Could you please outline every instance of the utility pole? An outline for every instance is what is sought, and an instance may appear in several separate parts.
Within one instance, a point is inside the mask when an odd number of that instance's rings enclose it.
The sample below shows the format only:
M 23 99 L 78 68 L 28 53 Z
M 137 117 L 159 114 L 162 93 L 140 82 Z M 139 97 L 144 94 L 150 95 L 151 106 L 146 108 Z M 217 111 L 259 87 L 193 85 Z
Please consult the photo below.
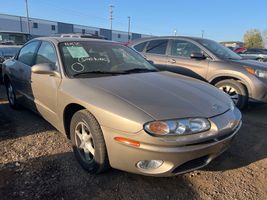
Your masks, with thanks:
M 128 42 L 129 42 L 131 38 L 130 35 L 131 22 L 131 18 L 132 17 L 128 16 Z
M 30 24 L 29 19 L 28 6 L 28 0 L 25 0 L 26 8 L 27 24 L 28 33 L 30 34 Z
M 204 30 L 201 31 L 202 39 L 204 36 Z
M 109 8 L 110 8 L 109 11 L 110 15 L 109 20 L 110 18 L 110 29 L 112 32 L 112 28 L 113 14 L 113 10 L 114 6 L 112 5 L 110 5 Z
M 112 41 L 112 29 L 113 15 L 113 7 L 115 6 L 111 5 L 109 7 L 110 18 L 109 16 L 110 22 L 110 28 L 111 34 L 110 38 Z

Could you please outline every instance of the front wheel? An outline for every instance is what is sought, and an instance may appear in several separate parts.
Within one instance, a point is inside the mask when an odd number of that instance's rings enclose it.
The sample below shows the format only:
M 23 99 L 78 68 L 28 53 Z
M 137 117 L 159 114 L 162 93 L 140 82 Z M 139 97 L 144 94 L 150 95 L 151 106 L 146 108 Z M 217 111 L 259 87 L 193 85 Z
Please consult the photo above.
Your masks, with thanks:
M 70 126 L 70 136 L 75 156 L 77 160 L 83 168 L 91 174 L 97 174 L 103 172 L 109 168 L 109 165 L 107 152 L 105 142 L 101 128 L 94 116 L 86 110 L 80 110 L 73 115 Z
M 215 84 L 215 86 L 230 96 L 233 101 L 238 108 L 242 110 L 243 109 L 247 106 L 248 102 L 248 93 L 246 87 L 241 83 L 235 80 L 224 80 Z

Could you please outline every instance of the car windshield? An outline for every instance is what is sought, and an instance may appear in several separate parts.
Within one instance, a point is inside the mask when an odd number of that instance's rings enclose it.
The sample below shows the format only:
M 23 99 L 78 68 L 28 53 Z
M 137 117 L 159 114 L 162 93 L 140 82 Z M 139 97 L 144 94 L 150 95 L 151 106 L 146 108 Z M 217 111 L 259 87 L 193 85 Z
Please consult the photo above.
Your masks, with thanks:
M 101 76 L 110 75 L 116 75 L 123 74 L 136 73 L 153 72 L 158 70 L 145 60 L 142 56 L 131 49 L 122 45 L 118 44 L 83 41 L 77 42 L 63 42 L 59 44 L 59 48 L 61 53 L 65 71 L 69 77 L 73 77 L 77 78 Z
M 0 44 L 22 45 L 24 44 L 30 39 L 28 34 L 18 33 L 0 33 Z
M 228 48 L 214 41 L 206 39 L 198 39 L 197 41 L 218 57 L 222 59 L 239 60 L 240 60 L 242 59 L 243 58 Z

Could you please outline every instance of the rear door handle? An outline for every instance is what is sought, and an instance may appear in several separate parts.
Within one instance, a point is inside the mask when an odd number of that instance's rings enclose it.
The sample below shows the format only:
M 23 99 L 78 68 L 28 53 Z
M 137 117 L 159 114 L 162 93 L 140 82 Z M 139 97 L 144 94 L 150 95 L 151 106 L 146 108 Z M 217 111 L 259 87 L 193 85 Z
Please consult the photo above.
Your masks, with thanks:
M 175 62 L 176 64 L 176 60 L 174 59 L 170 59 L 166 62 L 174 64 Z

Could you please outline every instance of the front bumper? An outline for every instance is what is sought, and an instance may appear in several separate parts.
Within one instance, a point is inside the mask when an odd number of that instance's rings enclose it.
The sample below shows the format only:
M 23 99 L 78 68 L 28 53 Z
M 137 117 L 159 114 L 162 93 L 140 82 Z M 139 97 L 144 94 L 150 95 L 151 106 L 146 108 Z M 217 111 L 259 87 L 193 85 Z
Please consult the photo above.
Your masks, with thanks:
M 250 100 L 258 102 L 267 103 L 267 80 L 263 80 L 259 78 L 257 78 L 255 77 L 252 83 L 253 85 L 251 89 L 252 91 L 250 95 Z
M 188 136 L 180 136 L 164 138 L 151 136 L 144 131 L 134 134 L 129 134 L 116 130 L 104 127 L 102 127 L 109 156 L 110 165 L 114 168 L 138 174 L 163 177 L 176 175 L 194 170 L 203 167 L 229 147 L 234 137 L 240 128 L 242 123 L 241 120 L 241 114 L 237 109 L 234 111 L 229 111 L 219 116 L 214 117 L 210 119 L 212 125 L 210 131 Z M 137 163 L 143 160 L 162 160 L 163 164 L 156 169 L 151 169 L 145 170 L 137 167 Z M 140 147 L 136 147 L 130 146 L 126 144 L 117 142 L 113 139 L 116 137 L 122 137 L 141 142 L 140 143 Z

